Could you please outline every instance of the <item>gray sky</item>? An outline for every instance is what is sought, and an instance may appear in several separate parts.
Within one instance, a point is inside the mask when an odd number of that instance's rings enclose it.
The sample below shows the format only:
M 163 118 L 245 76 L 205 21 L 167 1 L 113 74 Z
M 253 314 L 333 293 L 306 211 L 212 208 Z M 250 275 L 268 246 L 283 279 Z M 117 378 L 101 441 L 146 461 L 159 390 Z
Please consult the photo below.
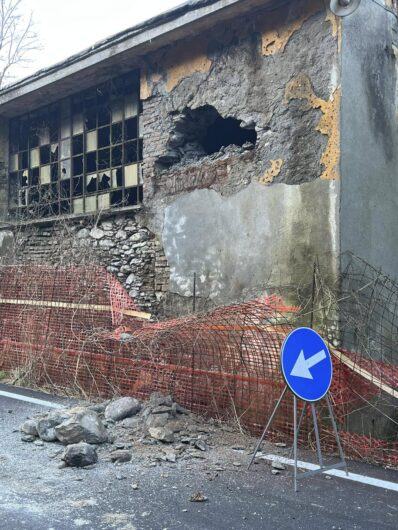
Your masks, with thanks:
M 42 0 L 24 0 L 24 10 L 33 12 L 36 28 L 42 44 L 42 50 L 32 56 L 32 62 L 26 67 L 14 72 L 17 79 L 27 76 L 42 68 L 58 62 L 86 48 L 102 39 L 181 4 L 185 0 Z

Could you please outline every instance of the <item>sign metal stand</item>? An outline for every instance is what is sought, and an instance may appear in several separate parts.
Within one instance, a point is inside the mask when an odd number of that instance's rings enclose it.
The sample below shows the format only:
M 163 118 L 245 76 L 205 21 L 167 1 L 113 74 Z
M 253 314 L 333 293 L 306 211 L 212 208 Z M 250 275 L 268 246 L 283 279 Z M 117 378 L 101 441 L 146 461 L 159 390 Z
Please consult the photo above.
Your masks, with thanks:
M 297 480 L 318 474 L 331 469 L 344 468 L 348 477 L 347 466 L 337 427 L 329 394 L 329 390 L 332 378 L 332 365 L 330 355 L 325 343 L 317 333 L 309 328 L 298 328 L 288 335 L 283 345 L 281 355 L 281 368 L 286 384 L 267 423 L 250 461 L 248 470 L 252 465 L 263 441 L 282 402 L 289 387 L 293 395 L 293 412 L 294 436 L 292 449 L 294 461 L 294 489 L 297 493 Z M 297 474 L 297 451 L 298 437 L 305 414 L 310 404 L 311 408 L 315 434 L 316 447 L 319 465 L 319 469 L 309 471 Z M 315 403 L 325 397 L 340 457 L 340 462 L 328 466 L 324 465 L 320 441 L 317 413 Z M 298 398 L 305 402 L 298 423 L 297 420 L 297 410 Z M 304 351 L 312 351 L 313 355 L 305 356 Z

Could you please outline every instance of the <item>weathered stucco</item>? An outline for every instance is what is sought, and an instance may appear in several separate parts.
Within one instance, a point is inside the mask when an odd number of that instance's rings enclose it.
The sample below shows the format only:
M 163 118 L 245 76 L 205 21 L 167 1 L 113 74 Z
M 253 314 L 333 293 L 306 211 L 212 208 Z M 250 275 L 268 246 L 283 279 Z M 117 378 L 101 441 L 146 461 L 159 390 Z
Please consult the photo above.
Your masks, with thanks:
M 240 192 L 230 197 L 223 197 L 213 190 L 197 190 L 174 201 L 165 209 L 163 233 L 163 242 L 170 269 L 170 291 L 184 297 L 192 297 L 193 273 L 197 273 L 197 296 L 214 302 L 226 303 L 247 298 L 274 288 L 284 288 L 287 296 L 291 296 L 300 284 L 311 284 L 313 260 L 318 257 L 322 266 L 330 270 L 330 256 L 338 254 L 338 183 L 318 180 L 307 184 L 289 186 L 282 184 L 266 187 L 254 182 Z

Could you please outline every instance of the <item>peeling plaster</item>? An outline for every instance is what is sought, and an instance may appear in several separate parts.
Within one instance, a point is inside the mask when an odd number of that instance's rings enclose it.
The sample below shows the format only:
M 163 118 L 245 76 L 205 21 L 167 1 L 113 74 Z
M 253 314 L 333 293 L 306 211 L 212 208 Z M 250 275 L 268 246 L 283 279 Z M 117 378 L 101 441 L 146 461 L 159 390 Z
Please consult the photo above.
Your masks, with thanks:
M 273 182 L 274 178 L 277 177 L 280 173 L 283 164 L 283 160 L 282 159 L 279 159 L 275 160 L 271 160 L 271 167 L 266 170 L 263 176 L 258 179 L 258 182 L 262 184 L 267 185 Z
M 341 91 L 339 87 L 333 92 L 328 101 L 321 99 L 314 94 L 313 88 L 310 79 L 305 74 L 301 73 L 287 84 L 285 91 L 285 102 L 287 105 L 290 100 L 297 99 L 307 101 L 308 108 L 321 109 L 322 115 L 316 129 L 322 134 L 328 136 L 328 141 L 327 146 L 322 155 L 320 163 L 325 167 L 320 178 L 326 180 L 335 180 L 339 178 L 340 146 L 340 117 Z
M 293 21 L 283 23 L 281 20 L 282 11 L 280 11 L 275 15 L 268 18 L 267 27 L 272 27 L 279 26 L 278 29 L 267 29 L 262 33 L 261 44 L 262 56 L 269 56 L 283 52 L 293 34 L 300 30 L 305 22 L 308 19 L 317 12 L 324 8 L 319 1 L 315 0 L 305 4 L 302 8 L 301 16 Z M 283 13 L 285 12 L 285 7 Z
M 196 38 L 191 41 L 190 46 L 178 47 L 171 53 L 168 53 L 166 65 L 167 75 L 166 89 L 169 93 L 179 84 L 181 80 L 195 73 L 208 73 L 212 65 L 212 61 L 208 57 L 206 52 L 207 46 L 207 39 L 203 38 Z

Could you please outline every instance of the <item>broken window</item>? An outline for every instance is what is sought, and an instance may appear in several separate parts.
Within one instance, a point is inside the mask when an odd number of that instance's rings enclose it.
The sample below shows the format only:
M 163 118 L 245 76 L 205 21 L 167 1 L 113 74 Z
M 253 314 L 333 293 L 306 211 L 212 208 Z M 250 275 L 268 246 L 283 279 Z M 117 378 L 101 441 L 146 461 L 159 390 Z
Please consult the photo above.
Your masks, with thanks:
M 215 108 L 209 105 L 205 105 L 196 109 L 186 109 L 180 113 L 173 113 L 175 127 L 169 138 L 167 152 L 156 161 L 158 170 L 166 169 L 179 162 L 192 162 L 206 156 L 213 155 L 230 146 L 238 148 L 253 148 L 258 140 L 254 122 L 247 126 L 242 121 L 232 117 L 222 117 Z
M 142 180 L 141 176 L 142 142 L 139 131 L 139 115 L 140 109 L 138 76 L 134 73 L 114 79 L 42 109 L 12 120 L 10 126 L 9 195 L 9 208 L 11 213 L 21 218 L 47 217 L 53 215 L 90 213 L 99 210 L 142 203 Z

